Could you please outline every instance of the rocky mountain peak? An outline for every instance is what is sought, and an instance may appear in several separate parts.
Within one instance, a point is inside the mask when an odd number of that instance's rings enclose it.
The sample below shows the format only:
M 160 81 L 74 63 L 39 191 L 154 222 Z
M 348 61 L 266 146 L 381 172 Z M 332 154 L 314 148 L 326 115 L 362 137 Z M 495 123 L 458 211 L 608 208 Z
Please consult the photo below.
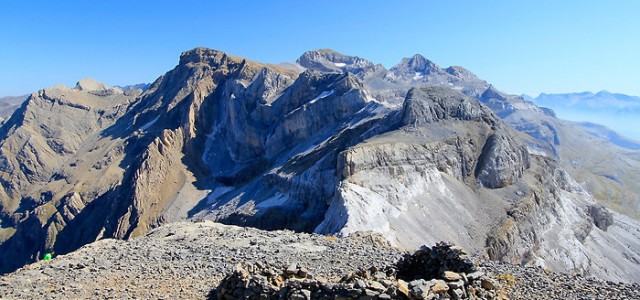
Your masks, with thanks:
M 492 85 L 490 85 L 481 96 L 481 99 L 486 100 L 491 99 L 506 100 L 506 98 L 504 94 L 498 90 Z
M 297 61 L 297 63 L 306 68 L 316 70 L 322 72 L 339 72 L 348 71 L 352 73 L 357 73 L 366 68 L 370 68 L 375 65 L 369 61 L 356 56 L 352 56 L 344 55 L 336 51 L 329 49 L 318 49 L 320 50 L 306 51 Z
M 454 90 L 436 86 L 426 86 L 428 87 L 412 88 L 408 93 L 404 105 L 404 111 L 403 124 L 419 126 L 447 119 L 472 120 L 482 120 L 492 125 L 496 123 L 498 119 L 489 109 L 483 106 L 476 100 Z
M 179 66 L 184 66 L 188 68 L 195 67 L 200 67 L 211 68 L 220 72 L 215 77 L 226 76 L 232 72 L 237 79 L 244 80 L 246 84 L 253 79 L 259 72 L 265 68 L 271 69 L 278 73 L 285 75 L 291 78 L 297 78 L 299 71 L 291 68 L 285 68 L 282 66 L 257 62 L 241 57 L 229 55 L 223 51 L 201 47 L 183 52 L 180 57 Z
M 401 62 L 390 70 L 395 73 L 408 75 L 419 74 L 415 77 L 427 75 L 433 73 L 442 73 L 442 69 L 438 65 L 419 54 L 415 54 L 415 55 L 409 58 L 403 58 Z
M 96 80 L 89 78 L 84 78 L 77 82 L 75 89 L 77 90 L 90 92 L 91 91 L 99 91 L 108 90 L 109 88 L 108 86 L 103 83 L 99 82 Z
M 461 80 L 469 81 L 478 80 L 480 79 L 475 75 L 475 74 L 468 70 L 460 66 L 451 66 L 447 68 L 446 67 L 445 72 Z
M 230 57 L 225 52 L 217 50 L 202 47 L 198 47 L 191 50 L 186 51 L 181 54 L 179 64 L 184 65 L 191 63 L 195 64 L 202 63 L 208 64 L 215 67 L 225 64 Z

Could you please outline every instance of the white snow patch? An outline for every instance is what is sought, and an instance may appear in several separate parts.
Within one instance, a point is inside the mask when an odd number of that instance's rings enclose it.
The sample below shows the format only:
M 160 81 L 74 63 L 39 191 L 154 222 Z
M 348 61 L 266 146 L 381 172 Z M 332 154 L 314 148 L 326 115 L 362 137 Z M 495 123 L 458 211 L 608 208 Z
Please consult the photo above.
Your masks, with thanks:
M 415 74 L 413 78 L 413 80 L 418 80 L 424 77 L 423 73 L 419 72 L 415 72 Z
M 331 91 L 324 91 L 318 96 L 310 101 L 309 104 L 315 103 L 315 102 L 319 100 L 327 97 L 333 94 L 334 92 L 334 90 L 329 90 Z
M 139 128 L 139 130 L 143 131 L 148 129 L 149 128 L 158 120 L 160 116 L 157 116 L 156 118 L 149 122 Z
M 341 68 L 346 66 L 346 63 L 335 63 L 333 64 L 337 67 L 340 67 Z
M 234 189 L 233 187 L 229 187 L 225 186 L 226 187 L 219 187 L 214 189 L 207 197 L 207 203 L 210 204 L 210 205 L 215 203 L 217 199 L 218 198 L 228 192 Z
M 392 73 L 389 73 L 385 75 L 384 78 L 387 79 L 392 79 L 390 80 L 396 79 L 396 75 Z
M 278 193 L 273 197 L 263 201 L 259 203 L 254 207 L 258 208 L 266 208 L 285 205 L 284 204 L 289 200 L 289 197 L 283 194 Z
M 547 157 L 547 153 L 541 149 L 535 148 L 528 146 L 527 149 L 530 154 L 535 155 L 546 157 Z

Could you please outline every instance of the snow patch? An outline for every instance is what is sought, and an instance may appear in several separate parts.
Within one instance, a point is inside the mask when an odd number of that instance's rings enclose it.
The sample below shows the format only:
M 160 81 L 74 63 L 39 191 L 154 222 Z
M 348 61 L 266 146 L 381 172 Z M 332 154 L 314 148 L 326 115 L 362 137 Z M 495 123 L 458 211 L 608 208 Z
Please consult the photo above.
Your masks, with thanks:
M 259 203 L 254 207 L 259 208 L 266 208 L 280 206 L 284 205 L 289 199 L 289 197 L 283 194 L 277 193 L 274 197 L 270 198 Z
M 335 63 L 333 64 L 337 67 L 340 67 L 341 68 L 346 66 L 346 63 Z
M 219 187 L 214 189 L 207 197 L 207 203 L 210 205 L 214 204 L 219 197 L 230 191 L 234 189 L 233 187 L 229 187 L 225 186 L 223 187 Z
M 424 77 L 423 73 L 421 72 L 415 72 L 415 74 L 413 78 L 413 80 L 418 80 Z
M 547 153 L 544 151 L 540 149 L 528 146 L 527 145 L 527 149 L 530 154 L 535 155 L 546 157 L 547 157 Z
M 331 91 L 324 91 L 318 96 L 310 101 L 309 104 L 315 103 L 315 102 L 319 100 L 327 97 L 333 94 L 334 92 L 334 90 L 329 90 Z
M 151 127 L 159 118 L 161 116 L 157 116 L 156 118 L 149 122 L 139 128 L 139 130 L 144 131 Z

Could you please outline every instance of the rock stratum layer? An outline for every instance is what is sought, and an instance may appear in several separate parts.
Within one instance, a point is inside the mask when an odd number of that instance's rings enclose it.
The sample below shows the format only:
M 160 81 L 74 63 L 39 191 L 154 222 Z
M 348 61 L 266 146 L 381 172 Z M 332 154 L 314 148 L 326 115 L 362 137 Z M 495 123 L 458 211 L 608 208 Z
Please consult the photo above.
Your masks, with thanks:
M 271 65 L 255 62 L 210 49 L 198 48 L 183 53 L 177 66 L 142 91 L 112 88 L 91 80 L 81 80 L 75 88 L 55 87 L 34 93 L 0 128 L 1 227 L 0 232 L 0 271 L 10 272 L 52 250 L 62 255 L 101 238 L 126 239 L 144 234 L 154 227 L 180 220 L 207 220 L 271 230 L 282 229 L 345 236 L 364 231 L 382 232 L 392 245 L 411 248 L 446 240 L 491 259 L 614 280 L 635 281 L 640 279 L 640 226 L 638 221 L 606 208 L 622 208 L 634 202 L 627 197 L 603 207 L 588 191 L 612 190 L 611 186 L 583 184 L 571 176 L 580 174 L 592 183 L 599 174 L 563 168 L 567 158 L 576 158 L 573 148 L 589 144 L 578 134 L 570 134 L 571 124 L 554 118 L 551 113 L 517 97 L 506 95 L 459 66 L 443 69 L 419 55 L 406 59 L 390 70 L 362 59 L 327 50 L 308 51 L 294 64 Z M 609 143 L 599 153 L 614 155 L 614 164 L 628 162 L 627 171 L 635 162 Z M 619 183 L 618 187 L 628 192 L 634 187 Z

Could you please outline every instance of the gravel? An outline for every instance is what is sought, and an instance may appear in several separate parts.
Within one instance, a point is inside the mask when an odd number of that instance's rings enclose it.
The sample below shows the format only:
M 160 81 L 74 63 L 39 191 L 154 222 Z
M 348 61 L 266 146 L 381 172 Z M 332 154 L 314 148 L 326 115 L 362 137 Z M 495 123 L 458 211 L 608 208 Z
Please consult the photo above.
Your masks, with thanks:
M 0 277 L 0 299 L 11 299 L 204 299 L 238 263 L 268 262 L 273 264 L 286 266 L 296 264 L 304 267 L 317 278 L 328 280 L 338 280 L 349 272 L 374 266 L 380 268 L 394 264 L 405 252 L 387 244 L 381 236 L 373 234 L 359 234 L 344 238 L 284 231 L 264 231 L 256 229 L 231 226 L 206 221 L 197 223 L 183 222 L 169 224 L 154 230 L 143 236 L 126 241 L 107 239 L 95 242 L 67 255 L 54 256 L 53 260 L 36 262 L 17 271 Z M 636 284 L 625 284 L 601 281 L 591 278 L 553 273 L 537 268 L 528 268 L 480 260 L 481 270 L 505 286 L 511 299 L 640 299 L 640 286 Z

